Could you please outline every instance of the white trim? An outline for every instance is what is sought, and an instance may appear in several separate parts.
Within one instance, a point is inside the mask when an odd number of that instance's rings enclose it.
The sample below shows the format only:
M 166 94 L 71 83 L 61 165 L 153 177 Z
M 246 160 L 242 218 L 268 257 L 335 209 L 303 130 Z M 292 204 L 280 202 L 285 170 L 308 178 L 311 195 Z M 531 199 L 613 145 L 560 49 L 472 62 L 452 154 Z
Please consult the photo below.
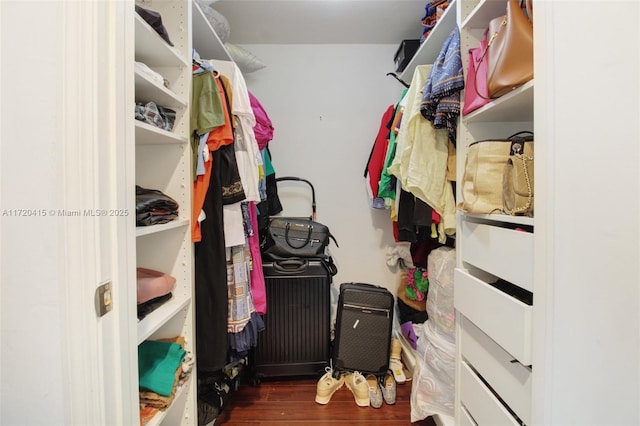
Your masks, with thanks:
M 553 382 L 553 372 L 551 343 L 553 338 L 554 274 L 554 248 L 553 244 L 554 226 L 553 198 L 555 173 L 555 157 L 553 149 L 555 144 L 554 130 L 555 98 L 547 95 L 554 92 L 554 80 L 556 64 L 553 59 L 555 50 L 553 2 L 537 2 L 534 37 L 534 73 L 536 77 L 534 99 L 536 155 L 535 173 L 537 177 L 535 206 L 536 224 L 534 235 L 534 284 L 533 327 L 533 346 L 532 355 L 535 372 L 532 376 L 532 424 L 550 424 L 553 401 L 551 389 Z
M 60 250 L 64 255 L 60 271 L 61 294 L 63 302 L 64 334 L 63 358 L 66 362 L 63 375 L 68 379 L 65 383 L 65 414 L 70 424 L 102 424 L 104 416 L 104 403 L 101 370 L 99 335 L 93 300 L 98 269 L 96 254 L 97 231 L 96 221 L 91 217 L 75 217 L 73 221 L 58 218 L 61 231 Z M 96 94 L 96 55 L 95 50 L 98 35 L 95 31 L 97 4 L 93 2 L 64 2 L 62 9 L 63 26 L 62 67 L 62 110 L 63 162 L 61 171 L 63 188 L 63 204 L 66 209 L 94 208 L 96 179 L 91 160 L 95 157 L 96 129 L 95 109 L 99 100 Z

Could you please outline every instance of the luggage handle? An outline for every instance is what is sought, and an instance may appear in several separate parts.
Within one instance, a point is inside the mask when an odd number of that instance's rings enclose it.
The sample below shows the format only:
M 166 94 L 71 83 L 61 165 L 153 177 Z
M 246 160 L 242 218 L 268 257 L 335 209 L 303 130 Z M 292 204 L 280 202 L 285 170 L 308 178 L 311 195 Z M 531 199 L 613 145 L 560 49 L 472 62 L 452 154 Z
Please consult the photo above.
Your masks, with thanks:
M 316 220 L 316 207 L 315 190 L 311 182 L 305 179 L 297 177 L 290 176 L 287 176 L 283 177 L 279 177 L 275 179 L 276 183 L 278 182 L 285 181 L 297 181 L 304 182 L 309 185 L 310 189 L 311 189 L 312 199 L 312 220 Z
M 300 272 L 304 272 L 308 267 L 308 261 L 300 258 L 290 258 L 292 259 L 281 260 L 273 262 L 273 266 L 274 270 L 282 273 L 291 274 L 295 274 Z

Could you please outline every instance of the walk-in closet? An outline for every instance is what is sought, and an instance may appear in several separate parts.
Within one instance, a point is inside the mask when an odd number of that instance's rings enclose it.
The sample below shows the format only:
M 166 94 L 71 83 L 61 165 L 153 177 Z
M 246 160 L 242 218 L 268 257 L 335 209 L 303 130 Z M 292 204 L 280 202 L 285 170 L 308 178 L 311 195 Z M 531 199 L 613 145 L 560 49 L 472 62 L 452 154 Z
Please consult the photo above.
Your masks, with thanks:
M 326 379 L 330 390 L 309 401 L 309 407 L 281 414 L 290 421 L 321 423 L 332 406 L 353 405 L 353 423 L 366 423 L 390 406 L 388 394 L 376 409 L 371 395 L 363 405 L 334 358 L 342 283 L 369 283 L 393 295 L 388 373 L 402 390 L 403 424 L 474 425 L 640 425 L 640 84 L 640 5 L 637 1 L 501 0 L 197 0 L 37 1 L 4 0 L 0 2 L 1 61 L 0 234 L 1 286 L 0 425 L 217 425 L 216 418 L 240 419 L 223 411 L 239 386 L 260 388 L 283 379 L 277 360 L 257 374 L 254 356 L 282 352 L 298 364 L 288 381 Z M 533 141 L 535 164 L 525 179 L 536 191 L 524 214 L 470 212 L 462 203 L 467 162 L 479 142 L 505 139 L 523 132 Z M 527 16 L 533 31 L 533 78 L 463 114 L 472 50 L 492 40 L 488 25 L 507 14 L 511 3 Z M 307 218 L 313 209 L 313 219 L 329 228 L 328 255 L 308 270 L 314 289 L 278 297 L 294 302 L 275 321 L 270 306 L 277 259 L 264 257 L 263 233 L 270 217 Z M 448 79 L 448 92 L 435 101 L 434 86 Z M 286 330 L 277 338 L 265 332 L 265 325 Z M 257 347 L 265 334 L 272 346 Z

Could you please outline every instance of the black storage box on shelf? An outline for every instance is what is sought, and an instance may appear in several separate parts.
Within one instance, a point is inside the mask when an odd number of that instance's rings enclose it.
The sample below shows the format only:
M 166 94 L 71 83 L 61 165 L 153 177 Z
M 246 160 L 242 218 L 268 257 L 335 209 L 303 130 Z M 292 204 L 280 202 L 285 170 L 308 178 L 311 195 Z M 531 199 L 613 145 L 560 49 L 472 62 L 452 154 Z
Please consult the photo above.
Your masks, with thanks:
M 403 40 L 400 45 L 394 56 L 394 60 L 396 67 L 396 72 L 402 72 L 406 67 L 418 49 L 420 45 L 420 39 L 411 39 L 409 40 Z

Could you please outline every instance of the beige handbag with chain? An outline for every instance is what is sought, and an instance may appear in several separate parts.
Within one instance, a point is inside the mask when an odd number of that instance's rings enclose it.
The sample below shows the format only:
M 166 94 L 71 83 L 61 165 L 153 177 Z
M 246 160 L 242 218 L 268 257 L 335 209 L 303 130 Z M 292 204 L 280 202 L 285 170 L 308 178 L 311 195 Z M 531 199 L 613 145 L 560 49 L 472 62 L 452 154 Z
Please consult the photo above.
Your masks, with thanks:
M 478 141 L 469 145 L 465 162 L 465 167 L 461 183 L 462 201 L 458 204 L 458 208 L 466 213 L 485 214 L 500 213 L 517 214 L 531 214 L 533 204 L 533 178 L 532 167 L 526 171 L 520 169 L 524 162 L 517 156 L 521 154 L 526 157 L 533 157 L 533 134 L 529 132 L 519 132 L 506 139 L 494 139 Z M 527 208 L 521 203 L 524 196 L 529 200 L 528 191 L 529 186 L 531 190 L 531 202 Z M 509 178 L 505 178 L 505 173 L 511 159 L 513 167 L 509 172 Z M 505 192 L 507 192 L 509 211 L 505 207 Z M 532 160 L 524 160 L 527 166 L 532 165 Z
M 512 144 L 510 156 L 504 169 L 503 180 L 503 191 L 504 212 L 510 215 L 524 215 L 533 216 L 534 196 L 534 182 L 533 141 L 523 141 L 525 142 Z

